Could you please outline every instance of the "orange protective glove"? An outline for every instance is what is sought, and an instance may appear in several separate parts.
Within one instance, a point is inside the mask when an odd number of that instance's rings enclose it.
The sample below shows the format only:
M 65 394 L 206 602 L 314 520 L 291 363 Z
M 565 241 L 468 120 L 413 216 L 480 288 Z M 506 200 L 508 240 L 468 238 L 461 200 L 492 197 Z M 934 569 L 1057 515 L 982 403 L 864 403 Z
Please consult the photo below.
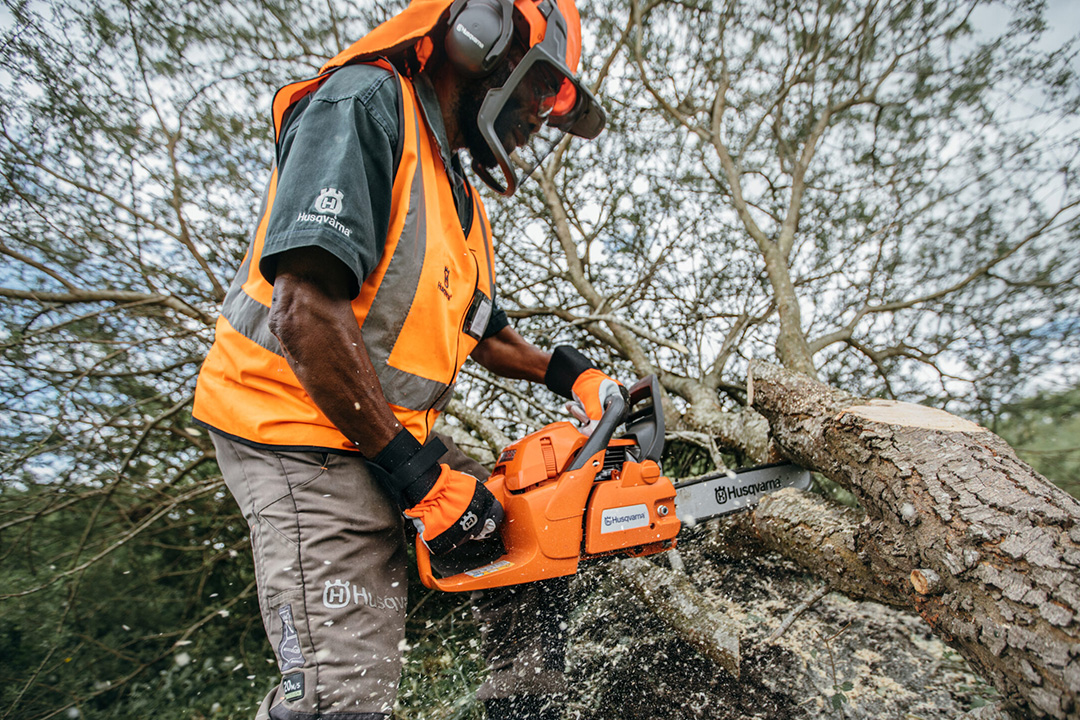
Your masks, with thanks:
M 434 555 L 443 555 L 470 540 L 482 540 L 491 536 L 503 519 L 504 513 L 502 506 L 488 489 L 474 476 L 453 470 L 447 464 L 440 464 L 441 472 L 434 484 L 419 502 L 404 511 L 405 515 L 412 519 L 420 538 Z
M 605 401 L 612 395 L 623 395 L 629 405 L 628 392 L 621 383 L 594 367 L 583 371 L 573 383 L 572 390 L 574 401 L 566 404 L 567 411 L 582 423 L 581 432 L 586 435 L 591 435 L 603 414 Z
M 504 517 L 502 506 L 485 486 L 473 476 L 453 470 L 437 461 L 448 450 L 438 438 L 431 438 L 423 447 L 407 430 L 403 429 L 368 463 L 374 477 L 406 516 L 412 520 L 421 538 L 434 555 L 443 555 L 470 540 L 483 540 L 490 536 Z

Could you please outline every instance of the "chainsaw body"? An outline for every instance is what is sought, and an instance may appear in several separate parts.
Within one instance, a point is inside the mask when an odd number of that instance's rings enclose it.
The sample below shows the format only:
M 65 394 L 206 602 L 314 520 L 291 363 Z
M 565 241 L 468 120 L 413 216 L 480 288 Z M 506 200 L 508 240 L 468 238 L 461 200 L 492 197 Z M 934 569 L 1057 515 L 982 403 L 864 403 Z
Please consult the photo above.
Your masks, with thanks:
M 595 431 L 588 439 L 570 422 L 556 422 L 504 448 L 490 478 L 485 483 L 506 512 L 496 550 L 470 567 L 452 567 L 433 560 L 423 543 L 417 543 L 417 559 L 421 580 L 426 586 L 446 591 L 467 591 L 518 584 L 576 573 L 582 560 L 611 554 L 646 555 L 672 548 L 681 526 L 675 511 L 676 488 L 661 472 L 659 461 L 663 445 L 664 429 L 657 382 L 651 376 L 631 387 L 629 409 L 620 397 L 612 399 Z M 613 433 L 626 418 L 626 433 L 613 440 Z

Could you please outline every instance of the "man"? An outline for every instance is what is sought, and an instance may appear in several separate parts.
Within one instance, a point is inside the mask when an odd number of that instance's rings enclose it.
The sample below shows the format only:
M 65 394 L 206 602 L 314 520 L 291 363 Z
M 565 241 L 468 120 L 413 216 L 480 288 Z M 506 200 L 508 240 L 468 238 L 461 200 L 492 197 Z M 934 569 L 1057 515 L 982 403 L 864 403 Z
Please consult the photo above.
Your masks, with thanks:
M 624 389 L 569 346 L 559 346 L 551 355 L 522 339 L 496 305 L 491 234 L 483 204 L 464 176 L 457 150 L 467 149 L 475 172 L 498 192 L 510 196 L 519 182 L 513 152 L 525 158 L 542 128 L 592 138 L 604 128 L 604 112 L 574 75 L 580 52 L 580 22 L 571 0 L 416 0 L 406 9 L 330 61 L 318 77 L 284 87 L 274 98 L 275 164 L 251 246 L 225 301 L 215 340 L 199 377 L 193 415 L 212 432 L 222 473 L 249 524 L 263 621 L 284 678 L 259 709 L 258 718 L 376 720 L 391 713 L 399 679 L 407 586 L 403 514 L 435 556 L 496 532 L 503 510 L 479 480 L 484 470 L 433 435 L 432 427 L 467 356 L 503 377 L 542 382 L 562 396 L 575 398 L 589 418 L 598 419 L 605 396 Z M 488 595 L 479 606 L 493 678 L 480 690 L 490 717 L 555 717 L 551 699 L 561 688 L 565 580 Z M 541 622 L 521 612 L 521 602 L 541 603 Z

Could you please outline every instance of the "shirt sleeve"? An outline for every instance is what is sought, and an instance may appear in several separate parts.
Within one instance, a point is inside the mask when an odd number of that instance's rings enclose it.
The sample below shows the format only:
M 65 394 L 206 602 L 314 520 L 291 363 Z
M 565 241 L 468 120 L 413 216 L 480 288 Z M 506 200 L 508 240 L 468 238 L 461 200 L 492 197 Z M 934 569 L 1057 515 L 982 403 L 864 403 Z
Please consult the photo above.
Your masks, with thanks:
M 354 66 L 337 71 L 313 96 L 309 104 L 285 128 L 279 151 L 278 181 L 259 268 L 265 279 L 273 285 L 278 257 L 284 251 L 305 247 L 318 247 L 331 253 L 347 266 L 354 276 L 353 297 L 382 257 L 390 220 L 396 149 L 400 130 L 396 123 L 397 88 L 393 75 L 384 69 L 367 66 Z

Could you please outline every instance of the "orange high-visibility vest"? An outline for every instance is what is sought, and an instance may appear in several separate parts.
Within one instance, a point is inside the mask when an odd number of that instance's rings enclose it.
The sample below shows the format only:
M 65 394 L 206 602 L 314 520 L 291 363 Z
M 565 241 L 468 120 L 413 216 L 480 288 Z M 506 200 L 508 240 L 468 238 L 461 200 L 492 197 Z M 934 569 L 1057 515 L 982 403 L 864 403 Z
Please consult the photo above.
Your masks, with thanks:
M 464 331 L 465 318 L 478 290 L 491 300 L 494 286 L 493 253 L 489 221 L 479 197 L 472 189 L 473 221 L 467 237 L 462 229 L 450 184 L 434 135 L 425 125 L 411 81 L 394 72 L 400 83 L 404 114 L 402 153 L 393 185 L 390 224 L 382 257 L 351 305 L 384 394 L 397 419 L 421 442 L 425 442 L 438 414 L 450 399 L 458 371 L 478 342 Z M 310 399 L 287 363 L 277 339 L 267 329 L 273 289 L 258 270 L 277 183 L 277 168 L 273 169 L 261 216 L 245 259 L 228 292 L 216 328 L 216 337 L 198 378 L 193 415 L 199 421 L 221 432 L 256 444 L 297 448 L 356 449 Z M 274 101 L 275 135 L 280 136 L 284 119 L 297 102 L 316 90 L 330 74 L 282 87 Z

